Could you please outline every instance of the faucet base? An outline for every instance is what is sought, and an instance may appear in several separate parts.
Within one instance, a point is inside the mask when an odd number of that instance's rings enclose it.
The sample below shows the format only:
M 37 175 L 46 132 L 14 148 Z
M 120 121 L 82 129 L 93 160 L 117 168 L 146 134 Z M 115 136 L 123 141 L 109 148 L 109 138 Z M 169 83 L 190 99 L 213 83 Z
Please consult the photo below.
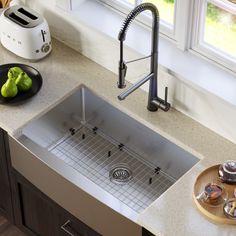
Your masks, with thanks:
M 149 105 L 148 103 L 147 108 L 149 111 L 154 112 L 158 110 L 158 107 L 156 105 L 152 104 Z
M 155 111 L 159 109 L 157 108 L 159 108 L 164 111 L 167 112 L 170 108 L 171 107 L 170 103 L 169 103 L 165 100 L 162 99 L 158 97 L 157 97 L 152 100 L 150 106 L 148 103 L 148 110 L 151 111 Z M 156 110 L 153 109 L 152 106 L 156 107 Z
M 123 84 L 117 83 L 117 87 L 120 89 L 122 89 L 126 87 L 126 84 Z

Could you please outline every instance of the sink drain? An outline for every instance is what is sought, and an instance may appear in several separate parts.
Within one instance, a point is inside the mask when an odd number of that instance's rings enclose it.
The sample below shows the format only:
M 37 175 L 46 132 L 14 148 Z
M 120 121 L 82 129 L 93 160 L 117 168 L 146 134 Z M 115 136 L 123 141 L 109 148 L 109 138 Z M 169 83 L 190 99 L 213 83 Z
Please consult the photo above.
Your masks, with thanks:
M 118 184 L 125 184 L 131 180 L 132 178 L 132 172 L 127 165 L 123 164 L 119 164 L 115 166 L 110 170 L 109 175 L 111 182 Z

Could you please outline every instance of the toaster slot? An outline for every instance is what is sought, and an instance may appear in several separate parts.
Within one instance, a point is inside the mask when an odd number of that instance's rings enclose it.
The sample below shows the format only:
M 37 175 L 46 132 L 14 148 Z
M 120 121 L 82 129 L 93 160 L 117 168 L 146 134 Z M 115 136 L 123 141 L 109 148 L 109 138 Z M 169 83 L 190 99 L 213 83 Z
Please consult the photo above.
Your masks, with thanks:
M 17 23 L 19 23 L 25 26 L 29 24 L 29 22 L 28 22 L 22 18 L 18 16 L 14 13 L 14 12 L 10 14 L 9 17 L 14 21 Z
M 44 22 L 44 18 L 36 12 L 31 9 L 24 6 L 17 5 L 13 5 L 15 6 L 10 7 L 3 12 L 4 16 L 19 25 L 25 28 L 33 28 L 43 23 Z M 1 3 L 1 0 L 0 1 Z
M 39 18 L 37 17 L 23 8 L 19 8 L 18 11 L 19 12 L 24 15 L 26 16 L 32 20 L 36 20 Z

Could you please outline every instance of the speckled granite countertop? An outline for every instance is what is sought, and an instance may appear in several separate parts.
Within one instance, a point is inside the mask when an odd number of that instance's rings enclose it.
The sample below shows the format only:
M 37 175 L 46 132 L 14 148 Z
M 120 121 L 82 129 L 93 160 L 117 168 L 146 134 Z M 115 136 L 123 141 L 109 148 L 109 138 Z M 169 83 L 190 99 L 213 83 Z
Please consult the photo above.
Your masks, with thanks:
M 25 125 L 29 122 L 45 113 L 69 95 L 82 84 L 85 85 L 118 108 L 183 148 L 197 156 L 202 160 L 198 163 L 173 186 L 138 216 L 138 223 L 146 228 L 156 235 L 179 236 L 190 236 L 236 235 L 236 226 L 220 225 L 212 223 L 205 219 L 198 211 L 194 205 L 192 199 L 192 191 L 195 180 L 201 171 L 210 166 L 224 161 L 228 159 L 235 159 L 236 155 L 236 145 L 223 138 L 191 119 L 176 110 L 172 109 L 167 113 L 160 111 L 156 113 L 147 112 L 146 105 L 147 94 L 143 91 L 139 90 L 132 94 L 129 98 L 122 102 L 118 101 L 117 96 L 120 92 L 116 87 L 117 76 L 73 50 L 54 40 L 53 50 L 52 54 L 43 60 L 35 63 L 31 63 L 16 57 L 4 49 L 0 45 L 0 64 L 13 63 L 23 63 L 31 65 L 40 71 L 43 77 L 44 82 L 41 90 L 36 96 L 22 104 L 17 106 L 12 106 L 0 105 L 0 126 L 12 136 L 16 136 Z

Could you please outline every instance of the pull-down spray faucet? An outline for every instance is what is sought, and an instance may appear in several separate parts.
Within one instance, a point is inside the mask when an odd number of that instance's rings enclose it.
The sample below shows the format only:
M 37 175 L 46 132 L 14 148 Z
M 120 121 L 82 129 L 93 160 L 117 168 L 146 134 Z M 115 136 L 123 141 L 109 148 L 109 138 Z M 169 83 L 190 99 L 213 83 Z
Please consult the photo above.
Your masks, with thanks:
M 144 59 L 148 57 L 151 57 L 150 73 L 145 77 L 133 85 L 124 92 L 118 96 L 119 100 L 123 100 L 130 94 L 141 86 L 150 79 L 149 90 L 148 103 L 147 107 L 149 111 L 157 111 L 159 107 L 164 111 L 168 111 L 170 107 L 170 103 L 167 102 L 168 90 L 167 86 L 165 89 L 165 98 L 164 100 L 158 97 L 157 91 L 158 61 L 158 48 L 159 26 L 159 13 L 155 5 L 148 3 L 143 3 L 134 8 L 127 16 L 119 33 L 118 39 L 120 40 L 120 54 L 119 69 L 119 73 L 118 88 L 125 88 L 125 79 L 127 68 L 127 63 L 123 59 L 123 43 L 125 39 L 128 28 L 133 19 L 142 12 L 146 10 L 151 10 L 153 19 L 152 28 L 152 48 L 151 55 L 146 57 L 131 61 L 128 63 Z

